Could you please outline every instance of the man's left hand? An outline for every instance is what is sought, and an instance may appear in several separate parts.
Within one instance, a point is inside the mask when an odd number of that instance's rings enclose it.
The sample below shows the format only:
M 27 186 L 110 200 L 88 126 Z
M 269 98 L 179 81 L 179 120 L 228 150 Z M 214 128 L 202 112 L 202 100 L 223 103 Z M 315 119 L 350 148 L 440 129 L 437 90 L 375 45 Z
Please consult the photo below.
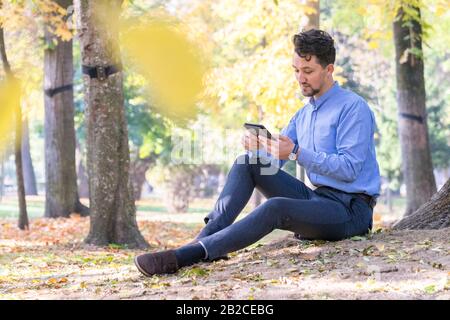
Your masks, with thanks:
M 289 137 L 281 135 L 275 135 L 274 133 L 275 140 L 268 139 L 262 136 L 259 136 L 259 140 L 264 149 L 274 157 L 281 160 L 289 160 L 289 155 L 292 151 L 294 147 L 294 143 Z

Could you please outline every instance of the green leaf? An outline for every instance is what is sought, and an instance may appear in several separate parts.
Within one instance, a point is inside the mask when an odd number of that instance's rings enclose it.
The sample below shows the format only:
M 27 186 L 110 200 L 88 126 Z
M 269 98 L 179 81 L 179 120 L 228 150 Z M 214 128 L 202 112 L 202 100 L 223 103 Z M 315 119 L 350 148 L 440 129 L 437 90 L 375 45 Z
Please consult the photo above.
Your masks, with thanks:
M 208 275 L 209 271 L 209 270 L 203 268 L 197 267 L 193 267 L 193 268 L 185 270 L 182 274 L 181 276 L 184 277 L 191 277 L 200 276 L 200 277 Z
M 436 292 L 436 287 L 433 283 L 433 285 L 430 285 L 424 288 L 424 291 L 429 294 L 432 294 Z
M 363 250 L 362 252 L 364 256 L 368 256 L 372 254 L 374 250 L 375 246 L 374 248 L 374 245 L 371 245 L 369 246 L 364 249 Z
M 112 243 L 107 246 L 111 249 L 127 249 L 127 245 Z

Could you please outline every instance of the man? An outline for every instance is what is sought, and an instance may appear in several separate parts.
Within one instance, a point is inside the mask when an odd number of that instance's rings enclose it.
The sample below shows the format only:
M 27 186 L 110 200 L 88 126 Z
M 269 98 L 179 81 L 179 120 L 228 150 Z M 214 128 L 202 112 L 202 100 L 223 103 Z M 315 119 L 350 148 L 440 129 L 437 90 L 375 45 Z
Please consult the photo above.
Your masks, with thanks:
M 260 239 L 275 229 L 289 230 L 306 239 L 338 240 L 353 236 L 366 234 L 372 227 L 372 217 L 375 200 L 379 195 L 380 181 L 378 165 L 376 159 L 374 141 L 375 120 L 372 112 L 363 98 L 352 92 L 341 88 L 333 79 L 335 56 L 334 40 L 325 32 L 320 30 L 311 30 L 294 35 L 293 69 L 304 96 L 311 97 L 309 103 L 296 113 L 278 137 L 277 142 L 247 134 L 243 139 L 245 150 L 255 150 L 255 144 L 260 143 L 268 154 L 282 167 L 288 159 L 295 160 L 306 169 L 309 179 L 317 188 L 313 191 L 303 183 L 282 170 L 263 171 L 274 166 L 274 161 L 264 164 L 260 161 L 255 161 L 248 153 L 237 158 L 228 175 L 227 181 L 212 211 L 205 219 L 206 225 L 194 241 L 178 249 L 140 255 L 134 259 L 137 268 L 145 275 L 176 272 L 180 268 L 204 260 L 210 261 L 223 257 L 228 253 L 244 248 Z M 244 218 L 234 223 L 236 218 L 249 200 L 255 187 L 268 199 Z

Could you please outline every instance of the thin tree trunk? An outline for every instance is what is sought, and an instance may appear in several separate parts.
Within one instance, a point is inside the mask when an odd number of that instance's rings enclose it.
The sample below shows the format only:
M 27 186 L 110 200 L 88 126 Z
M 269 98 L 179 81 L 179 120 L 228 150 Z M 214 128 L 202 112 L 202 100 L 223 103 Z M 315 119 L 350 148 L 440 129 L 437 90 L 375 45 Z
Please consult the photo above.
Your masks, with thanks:
M 78 180 L 79 178 L 78 188 L 79 196 L 83 198 L 89 198 L 89 183 L 88 178 L 85 167 L 83 163 L 84 162 L 80 160 L 78 164 Z
M 388 185 L 387 192 L 387 203 L 389 212 L 392 212 L 393 208 L 392 197 L 392 192 L 389 186 Z
M 45 157 L 46 179 L 46 200 L 45 217 L 51 218 L 62 217 L 69 217 L 71 213 L 76 212 L 84 216 L 89 214 L 88 208 L 80 203 L 78 193 L 75 160 L 75 142 L 73 89 L 70 85 L 73 81 L 73 62 L 72 41 L 63 41 L 59 39 L 55 47 L 46 49 L 44 53 L 44 88 L 46 92 L 44 101 L 45 105 Z M 73 0 L 58 0 L 57 3 L 64 8 L 71 6 Z M 56 36 L 47 31 L 45 35 L 47 43 L 52 43 Z M 65 90 L 49 92 L 49 91 L 64 87 Z
M 38 195 L 35 174 L 31 156 L 30 149 L 29 134 L 28 119 L 25 115 L 23 122 L 23 127 L 22 134 L 23 132 L 22 141 L 23 167 L 24 171 L 25 191 L 25 195 Z
M 320 23 L 320 0 L 306 0 L 306 5 L 311 8 L 314 8 L 316 12 L 315 13 L 307 14 L 308 21 L 305 27 L 305 30 L 314 29 L 319 29 Z
M 132 185 L 129 172 L 130 168 L 130 161 L 127 125 L 125 115 L 122 72 L 118 72 L 108 76 L 104 81 L 84 75 L 87 130 L 87 162 L 89 181 L 91 216 L 90 232 L 85 242 L 101 246 L 113 243 L 124 244 L 131 248 L 144 248 L 149 246 L 139 231 L 136 220 L 136 210 Z M 121 1 L 116 0 L 112 1 L 101 0 L 95 1 L 81 0 L 76 0 L 76 7 L 82 60 L 82 64 L 88 66 L 116 66 L 121 63 L 118 40 L 118 30 L 112 25 L 103 26 L 99 21 L 112 21 L 116 22 L 119 18 L 119 14 Z M 108 8 L 107 12 L 99 9 Z
M 415 211 L 423 204 L 428 201 L 436 191 L 436 186 L 431 158 L 428 133 L 425 100 L 424 67 L 423 58 L 412 55 L 411 50 L 422 52 L 422 30 L 420 24 L 415 21 L 410 21 L 407 26 L 402 20 L 404 16 L 403 9 L 400 9 L 393 25 L 396 57 L 397 98 L 399 113 L 399 133 L 401 145 L 403 174 L 405 178 L 407 198 L 407 206 L 405 214 L 408 215 Z M 411 9 L 416 10 L 420 17 L 420 9 L 411 7 Z
M 21 150 L 22 138 L 22 112 L 20 102 L 20 98 L 18 98 L 16 102 L 15 113 L 15 159 L 16 173 L 17 185 L 19 208 L 19 212 L 18 227 L 22 230 L 29 230 L 29 223 L 26 204 L 25 189 L 24 184 L 22 162 L 22 154 Z M 0 27 L 0 53 L 5 73 L 8 81 L 14 82 L 16 81 L 7 58 L 4 37 L 4 32 L 2 27 Z M 2 4 L 0 0 L 0 9 Z
M 254 209 L 259 206 L 262 202 L 262 194 L 255 188 L 252 195 L 251 200 L 252 198 L 252 204 Z
M 145 174 L 151 166 L 156 161 L 152 158 L 146 158 L 142 159 L 138 158 L 132 162 L 130 171 L 134 194 L 136 200 L 140 200 L 143 186 L 146 180 Z
M 18 193 L 19 203 L 19 218 L 18 225 L 19 229 L 24 230 L 29 230 L 29 223 L 26 204 L 25 189 L 23 173 L 22 158 L 22 152 L 21 148 L 22 142 L 22 112 L 21 107 L 19 102 L 16 108 L 16 115 L 15 122 L 16 126 L 15 131 L 15 156 L 16 176 Z
M 442 229 L 440 228 L 450 227 L 450 178 L 439 191 L 432 198 L 411 215 L 405 217 L 394 225 L 394 229 Z

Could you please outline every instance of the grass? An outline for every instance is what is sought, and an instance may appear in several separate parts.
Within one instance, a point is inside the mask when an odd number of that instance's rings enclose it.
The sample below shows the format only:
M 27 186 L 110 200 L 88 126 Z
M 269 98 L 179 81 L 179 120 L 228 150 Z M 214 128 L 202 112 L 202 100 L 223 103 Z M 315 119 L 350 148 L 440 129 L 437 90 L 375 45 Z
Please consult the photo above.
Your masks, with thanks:
M 194 199 L 190 204 L 188 212 L 184 213 L 178 213 L 170 212 L 165 205 L 162 199 L 155 198 L 153 199 L 146 199 L 141 201 L 137 201 L 136 205 L 139 217 L 148 217 L 150 218 L 171 216 L 176 217 L 178 216 L 183 217 L 195 217 L 199 222 L 198 217 L 202 217 L 208 213 L 214 205 L 215 199 Z M 1 199 L 0 204 L 0 218 L 17 218 L 19 213 L 17 198 L 14 196 L 6 196 Z M 27 210 L 29 218 L 38 218 L 43 217 L 45 208 L 45 196 L 27 196 Z M 82 203 L 87 203 L 88 199 L 82 199 Z

